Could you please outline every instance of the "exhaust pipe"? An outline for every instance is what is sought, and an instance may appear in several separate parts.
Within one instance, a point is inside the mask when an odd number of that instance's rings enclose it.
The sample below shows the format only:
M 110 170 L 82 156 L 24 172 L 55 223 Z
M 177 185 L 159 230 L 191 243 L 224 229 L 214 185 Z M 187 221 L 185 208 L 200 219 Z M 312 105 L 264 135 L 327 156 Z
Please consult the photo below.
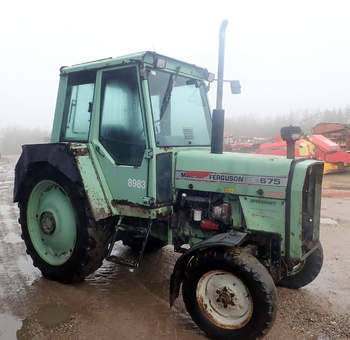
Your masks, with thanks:
M 212 121 L 212 128 L 211 149 L 211 153 L 222 154 L 223 152 L 223 145 L 224 123 L 224 119 L 225 113 L 222 108 L 223 88 L 224 59 L 225 49 L 225 33 L 228 22 L 227 20 L 224 20 L 220 26 L 219 41 L 219 50 L 218 73 L 217 92 L 217 96 L 216 109 L 213 110 Z

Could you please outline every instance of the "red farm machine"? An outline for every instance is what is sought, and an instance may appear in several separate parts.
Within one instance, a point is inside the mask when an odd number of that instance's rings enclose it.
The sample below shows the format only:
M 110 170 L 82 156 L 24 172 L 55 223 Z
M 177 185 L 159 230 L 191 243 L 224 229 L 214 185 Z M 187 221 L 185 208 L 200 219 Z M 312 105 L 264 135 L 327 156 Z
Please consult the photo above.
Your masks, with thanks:
M 322 135 L 316 134 L 305 136 L 295 142 L 295 157 L 310 158 L 324 161 L 324 174 L 335 171 L 339 171 L 350 170 L 350 153 L 343 151 L 341 147 L 333 141 Z M 285 156 L 287 155 L 287 143 L 278 135 L 275 142 L 260 144 L 256 150 L 251 153 L 259 154 L 267 154 Z

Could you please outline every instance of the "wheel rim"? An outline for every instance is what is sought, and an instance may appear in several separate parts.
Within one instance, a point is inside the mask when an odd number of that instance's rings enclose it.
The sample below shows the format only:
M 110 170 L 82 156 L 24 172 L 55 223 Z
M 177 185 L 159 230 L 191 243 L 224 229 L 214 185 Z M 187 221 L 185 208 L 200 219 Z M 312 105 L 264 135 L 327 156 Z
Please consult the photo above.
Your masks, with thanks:
M 211 320 L 216 326 L 227 329 L 238 329 L 243 327 L 248 323 L 252 316 L 253 310 L 253 303 L 251 295 L 245 284 L 236 276 L 229 272 L 221 270 L 214 270 L 204 274 L 199 281 L 196 290 L 196 296 L 198 304 L 200 308 L 207 318 Z
M 27 206 L 27 223 L 29 235 L 32 243 L 39 256 L 46 262 L 56 266 L 64 264 L 71 256 L 75 246 L 77 233 L 75 213 L 70 199 L 62 187 L 56 183 L 50 180 L 43 180 L 34 187 L 30 195 Z

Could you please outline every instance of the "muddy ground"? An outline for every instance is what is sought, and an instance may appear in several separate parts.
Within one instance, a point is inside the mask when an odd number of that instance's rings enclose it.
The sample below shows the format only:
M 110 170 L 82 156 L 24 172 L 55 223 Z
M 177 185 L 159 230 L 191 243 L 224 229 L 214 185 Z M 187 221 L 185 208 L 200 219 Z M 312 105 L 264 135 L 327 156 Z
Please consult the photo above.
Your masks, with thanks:
M 160 339 L 206 339 L 205 335 L 196 327 L 187 314 L 181 299 L 177 300 L 175 308 L 170 309 L 168 303 L 169 278 L 177 256 L 173 252 L 171 247 L 166 247 L 159 251 L 146 257 L 138 271 L 130 272 L 127 268 L 107 262 L 96 272 L 82 283 L 74 285 L 65 285 L 42 278 L 39 271 L 32 266 L 31 259 L 26 255 L 25 248 L 20 236 L 17 205 L 12 203 L 12 198 L 15 157 L 2 157 L 0 161 L 0 339 Z M 350 339 L 350 173 L 325 176 L 323 188 L 321 239 L 323 244 L 325 257 L 324 267 L 316 280 L 306 287 L 297 291 L 278 287 L 279 301 L 279 309 L 276 321 L 272 329 L 264 339 Z M 128 252 L 128 248 L 119 245 L 117 252 Z

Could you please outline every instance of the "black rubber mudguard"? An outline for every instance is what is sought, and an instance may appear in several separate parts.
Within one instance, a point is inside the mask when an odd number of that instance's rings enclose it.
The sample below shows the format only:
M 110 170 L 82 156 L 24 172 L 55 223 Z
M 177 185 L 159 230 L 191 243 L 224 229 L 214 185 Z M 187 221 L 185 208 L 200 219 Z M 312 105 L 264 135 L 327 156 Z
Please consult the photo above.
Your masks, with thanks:
M 245 232 L 233 231 L 231 232 L 218 234 L 210 238 L 200 242 L 196 244 L 187 251 L 180 257 L 178 259 L 174 267 L 170 282 L 170 293 L 169 298 L 170 302 L 170 306 L 172 306 L 176 298 L 178 297 L 181 284 L 182 283 L 187 266 L 188 262 L 197 251 L 210 248 L 233 248 L 243 243 L 248 234 Z
M 40 171 L 40 169 L 48 165 L 56 169 L 66 176 L 66 177 L 73 182 L 81 182 L 81 178 L 77 168 L 74 156 L 67 143 L 51 143 L 49 144 L 40 144 L 24 145 L 22 153 L 16 165 L 15 170 L 14 193 L 13 201 L 16 202 L 20 201 L 25 188 L 26 176 L 32 171 Z

